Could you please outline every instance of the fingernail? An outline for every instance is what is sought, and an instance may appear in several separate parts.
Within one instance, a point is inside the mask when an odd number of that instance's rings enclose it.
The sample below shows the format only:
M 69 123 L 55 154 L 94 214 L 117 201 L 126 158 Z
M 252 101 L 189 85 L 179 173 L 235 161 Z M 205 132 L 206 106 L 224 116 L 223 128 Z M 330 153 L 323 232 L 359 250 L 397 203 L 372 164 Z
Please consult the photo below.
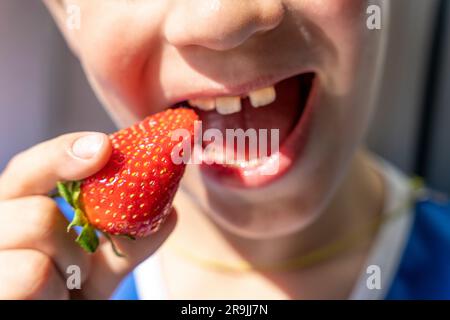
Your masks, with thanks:
M 84 159 L 89 159 L 94 157 L 100 150 L 103 144 L 104 140 L 103 136 L 100 134 L 91 134 L 77 139 L 72 146 L 72 151 L 75 156 Z

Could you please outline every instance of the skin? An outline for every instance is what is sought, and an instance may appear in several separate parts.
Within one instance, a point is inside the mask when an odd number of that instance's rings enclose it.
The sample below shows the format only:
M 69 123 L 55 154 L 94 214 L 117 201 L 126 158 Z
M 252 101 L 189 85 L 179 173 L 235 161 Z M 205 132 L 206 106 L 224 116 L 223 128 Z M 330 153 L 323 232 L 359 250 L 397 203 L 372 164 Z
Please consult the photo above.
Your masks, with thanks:
M 81 6 L 81 30 L 68 30 L 65 26 L 66 15 L 60 1 L 46 0 L 46 4 L 55 18 L 74 53 L 79 58 L 96 93 L 119 126 L 126 126 L 148 115 L 162 110 L 185 94 L 207 88 L 226 90 L 239 83 L 259 77 L 266 73 L 279 73 L 284 70 L 315 71 L 319 84 L 311 131 L 304 152 L 287 175 L 264 188 L 236 190 L 204 178 L 195 165 L 188 168 L 174 205 L 181 210 L 178 224 L 169 241 L 176 245 L 188 243 L 198 255 L 232 263 L 244 260 L 257 265 L 275 261 L 282 262 L 329 243 L 367 223 L 380 214 L 383 201 L 383 182 L 360 143 L 368 126 L 379 79 L 378 71 L 383 53 L 381 32 L 368 32 L 365 26 L 367 0 L 257 0 L 253 1 L 211 0 L 94 1 L 82 0 L 66 1 Z M 107 140 L 93 157 L 81 160 L 70 152 L 71 144 L 83 133 L 75 133 L 44 143 L 16 156 L 0 178 L 1 219 L 9 226 L 0 244 L 0 282 L 7 278 L 9 285 L 0 290 L 0 298 L 72 298 L 64 287 L 63 270 L 69 264 L 78 264 L 85 270 L 83 289 L 76 297 L 91 298 L 108 296 L 123 275 L 156 250 L 174 227 L 175 214 L 157 234 L 131 245 L 122 239 L 118 245 L 130 256 L 122 261 L 110 255 L 109 246 L 92 256 L 85 255 L 63 231 L 65 224 L 52 201 L 44 196 L 58 180 L 82 179 L 97 171 L 106 161 L 110 147 Z M 244 272 L 237 277 L 221 273 L 183 259 L 168 247 L 163 251 L 162 260 L 171 296 L 178 298 L 346 298 L 350 292 L 370 247 L 371 238 L 367 237 L 360 245 L 309 269 L 290 272 Z M 12 274 L 9 268 L 27 259 L 42 272 L 34 272 L 31 267 Z M 33 289 L 21 289 L 22 279 L 30 279 Z M 35 215 L 27 219 L 19 219 L 17 212 Z M 36 233 L 33 223 L 43 227 Z M 266 221 L 276 221 L 269 228 Z M 69 258 L 64 252 L 74 252 Z

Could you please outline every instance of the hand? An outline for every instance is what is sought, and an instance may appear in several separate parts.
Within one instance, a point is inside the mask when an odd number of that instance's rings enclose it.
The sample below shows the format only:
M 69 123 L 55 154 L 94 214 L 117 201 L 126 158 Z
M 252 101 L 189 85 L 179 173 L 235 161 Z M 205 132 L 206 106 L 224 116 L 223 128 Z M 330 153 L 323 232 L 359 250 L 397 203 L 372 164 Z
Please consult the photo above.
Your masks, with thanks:
M 71 298 L 94 299 L 104 299 L 108 298 L 124 276 L 128 274 L 134 267 L 156 251 L 174 228 L 177 215 L 173 212 L 158 232 L 146 238 L 134 241 L 120 238 L 113 238 L 119 251 L 125 254 L 125 258 L 117 257 L 113 252 L 109 243 L 103 240 L 95 254 L 88 254 L 74 242 L 76 236 L 75 232 L 66 233 L 68 222 L 59 211 L 55 202 L 46 195 L 54 188 L 57 181 L 81 180 L 100 170 L 107 162 L 111 153 L 111 145 L 107 136 L 101 133 L 84 132 L 64 135 L 33 147 L 15 156 L 10 162 L 0 177 L 0 299 L 67 299 Z M 81 290 L 68 290 L 66 285 L 67 269 L 71 265 L 77 265 L 81 271 Z

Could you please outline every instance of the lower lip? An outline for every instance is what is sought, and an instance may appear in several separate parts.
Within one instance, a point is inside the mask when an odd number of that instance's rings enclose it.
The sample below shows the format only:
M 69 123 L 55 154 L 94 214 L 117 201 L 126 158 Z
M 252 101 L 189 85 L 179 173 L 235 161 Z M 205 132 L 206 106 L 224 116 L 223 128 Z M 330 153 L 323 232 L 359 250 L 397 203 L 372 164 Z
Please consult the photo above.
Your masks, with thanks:
M 240 188 L 257 188 L 265 186 L 274 182 L 287 174 L 293 166 L 301 157 L 309 136 L 314 106 L 316 104 L 318 87 L 317 82 L 317 76 L 313 80 L 307 101 L 300 119 L 292 131 L 280 147 L 279 151 L 273 154 L 268 159 L 260 160 L 257 165 L 250 168 L 243 168 L 235 166 L 229 166 L 221 164 L 201 164 L 201 171 L 204 176 L 214 181 L 231 187 Z

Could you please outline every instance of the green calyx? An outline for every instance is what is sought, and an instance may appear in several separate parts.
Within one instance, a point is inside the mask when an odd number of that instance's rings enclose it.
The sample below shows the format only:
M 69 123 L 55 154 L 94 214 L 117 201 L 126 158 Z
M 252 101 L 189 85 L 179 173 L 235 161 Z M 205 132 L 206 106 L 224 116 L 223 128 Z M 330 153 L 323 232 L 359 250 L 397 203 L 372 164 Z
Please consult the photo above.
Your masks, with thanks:
M 74 216 L 67 228 L 67 233 L 72 229 L 70 228 L 77 226 L 82 227 L 82 231 L 75 240 L 83 249 L 89 253 L 94 253 L 99 245 L 99 239 L 95 227 L 90 224 L 80 204 L 80 191 L 81 182 L 77 181 L 70 182 L 57 182 L 57 188 L 59 195 L 67 201 L 67 203 L 71 205 L 74 210 Z M 116 247 L 109 234 L 102 232 L 103 236 L 111 243 L 112 249 L 116 256 L 121 257 L 125 257 Z M 136 240 L 131 236 L 124 236 L 131 240 Z
M 74 210 L 74 215 L 73 219 L 69 225 L 68 225 L 67 229 L 68 233 L 72 227 L 78 226 L 82 227 L 82 231 L 75 240 L 83 249 L 89 253 L 94 253 L 99 245 L 99 239 L 96 232 L 95 228 L 90 224 L 83 211 L 80 205 L 80 186 L 82 184 L 78 181 L 72 182 L 57 182 L 57 188 L 59 195 L 67 201 L 67 203 L 71 205 Z

